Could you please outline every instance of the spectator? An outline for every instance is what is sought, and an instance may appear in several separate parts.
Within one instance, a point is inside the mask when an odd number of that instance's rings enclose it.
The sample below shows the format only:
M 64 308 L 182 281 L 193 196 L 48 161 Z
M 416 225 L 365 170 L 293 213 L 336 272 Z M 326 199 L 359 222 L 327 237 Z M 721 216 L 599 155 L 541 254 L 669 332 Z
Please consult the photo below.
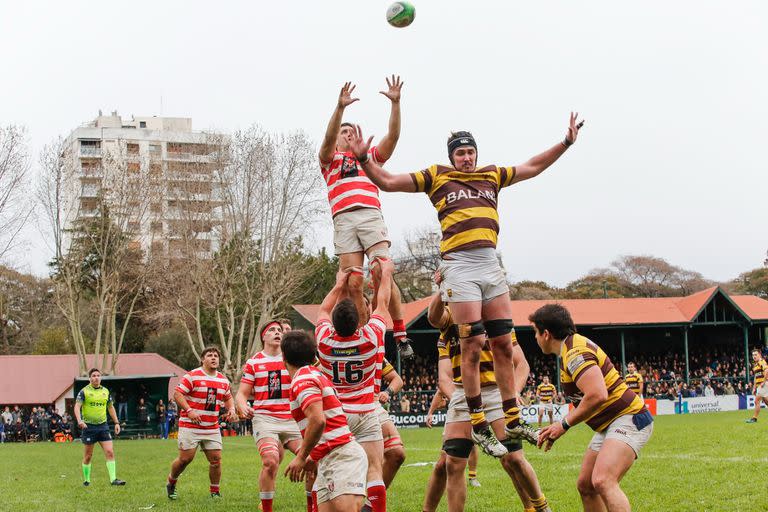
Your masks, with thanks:
M 736 393 L 736 391 L 732 384 L 729 379 L 729 381 L 726 381 L 724 388 L 724 394 L 729 395 L 737 394 Z
M 12 425 L 11 430 L 12 440 L 15 442 L 26 442 L 27 439 L 26 434 L 26 430 L 25 426 L 22 422 L 22 419 L 19 415 L 16 420 Z
M 9 406 L 5 406 L 4 410 L 0 416 L 2 416 L 3 423 L 7 426 L 10 426 L 13 422 L 13 417 L 11 412 Z
M 22 412 L 19 407 L 18 405 L 15 405 L 13 410 L 11 414 L 12 414 L 12 421 L 14 424 L 18 421 L 16 420 L 21 420 L 23 424 L 23 417 Z
M 176 421 L 178 414 L 178 409 L 177 405 L 175 401 L 171 399 L 168 403 L 167 409 L 168 427 L 168 431 L 175 431 L 176 427 Z
M 704 396 L 707 397 L 714 397 L 715 395 L 715 391 L 710 382 L 707 382 L 707 384 L 704 390 Z
M 407 394 L 403 394 L 403 395 L 400 401 L 400 411 L 404 413 L 409 413 L 410 411 L 410 401 L 407 397 Z
M 26 423 L 27 441 L 35 441 L 39 440 L 40 436 L 39 426 L 34 418 L 31 414 L 30 417 Z
M 161 438 L 166 439 L 168 438 L 168 423 L 166 411 L 166 406 L 161 398 L 156 405 L 156 415 L 159 428 L 159 431 Z
M 118 415 L 118 420 L 124 425 L 126 424 L 128 415 L 128 400 L 126 391 L 124 387 L 120 387 L 119 391 L 116 394 L 115 402 L 117 403 Z
M 139 425 L 140 429 L 146 429 L 148 425 L 149 419 L 148 407 L 145 402 L 144 398 L 140 398 L 137 407 L 137 418 Z
M 52 417 L 51 420 L 48 433 L 51 440 L 55 440 L 57 434 L 63 434 L 63 429 L 62 431 L 61 425 L 56 417 Z
M 6 430 L 6 425 L 4 419 L 0 422 L 0 443 L 5 443 L 6 441 L 6 433 L 5 428 Z

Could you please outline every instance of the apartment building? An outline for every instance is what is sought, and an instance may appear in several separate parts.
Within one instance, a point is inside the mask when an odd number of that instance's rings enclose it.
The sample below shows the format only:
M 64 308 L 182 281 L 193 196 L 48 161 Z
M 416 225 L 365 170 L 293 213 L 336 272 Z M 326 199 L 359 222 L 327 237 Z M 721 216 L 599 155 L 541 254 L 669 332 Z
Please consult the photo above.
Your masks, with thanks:
M 108 204 L 113 215 L 119 215 L 125 230 L 131 235 L 133 247 L 144 249 L 145 253 L 172 259 L 183 259 L 193 247 L 199 257 L 210 257 L 218 248 L 217 228 L 221 217 L 221 196 L 217 171 L 221 168 L 220 135 L 193 132 L 191 118 L 155 117 L 134 117 L 129 120 L 122 119 L 115 111 L 105 116 L 100 112 L 97 118 L 73 130 L 66 139 L 62 157 L 67 159 L 62 199 L 66 227 L 70 227 L 79 220 L 97 215 L 101 199 L 109 196 Z

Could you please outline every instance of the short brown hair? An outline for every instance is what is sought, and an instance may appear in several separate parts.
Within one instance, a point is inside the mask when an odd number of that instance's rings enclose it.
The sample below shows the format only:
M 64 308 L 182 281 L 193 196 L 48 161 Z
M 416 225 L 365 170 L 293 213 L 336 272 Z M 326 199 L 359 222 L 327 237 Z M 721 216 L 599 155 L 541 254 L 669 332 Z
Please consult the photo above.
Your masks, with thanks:
M 93 373 L 97 372 L 100 373 L 102 372 L 97 368 L 91 368 L 88 373 L 88 376 L 91 377 Z
M 220 359 L 221 357 L 221 353 L 219 349 L 217 347 L 213 346 L 207 346 L 203 351 L 200 356 L 201 361 L 203 360 L 208 353 L 215 352 Z
M 332 323 L 337 333 L 342 336 L 351 336 L 356 332 L 359 319 L 359 315 L 356 307 L 353 301 L 349 298 L 345 298 L 337 303 L 332 312 Z
M 567 309 L 560 304 L 548 304 L 541 307 L 532 314 L 528 318 L 536 327 L 541 334 L 544 330 L 548 330 L 555 339 L 561 340 L 566 338 L 570 335 L 576 333 L 576 328 L 571 316 Z

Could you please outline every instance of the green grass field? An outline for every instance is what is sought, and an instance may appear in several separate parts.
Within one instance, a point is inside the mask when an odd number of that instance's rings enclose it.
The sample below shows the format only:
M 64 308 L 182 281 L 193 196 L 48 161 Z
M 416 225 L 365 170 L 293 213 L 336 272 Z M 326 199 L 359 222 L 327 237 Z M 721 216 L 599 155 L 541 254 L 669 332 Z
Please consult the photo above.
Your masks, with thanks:
M 257 476 L 260 466 L 256 449 L 251 438 L 225 438 L 222 502 L 212 503 L 207 492 L 207 464 L 201 453 L 178 482 L 180 500 L 170 503 L 164 495 L 164 481 L 177 450 L 174 440 L 120 441 L 116 443 L 118 477 L 129 481 L 125 488 L 113 488 L 108 485 L 103 456 L 97 449 L 94 459 L 92 486 L 82 488 L 80 465 L 82 445 L 42 443 L 25 445 L 7 444 L 1 446 L 0 494 L 4 510 L 43 511 L 105 511 L 109 510 L 206 511 L 216 508 L 231 511 L 256 511 L 258 504 Z M 744 424 L 747 411 L 698 415 L 666 416 L 657 418 L 653 437 L 622 484 L 636 511 L 745 511 L 768 510 L 768 500 L 764 493 L 763 467 L 768 461 L 763 445 L 768 435 L 768 416 L 755 425 Z M 527 447 L 526 454 L 538 473 L 543 488 L 555 512 L 582 510 L 575 485 L 582 455 L 592 433 L 580 425 L 562 438 L 548 454 Z M 409 456 L 388 494 L 389 511 L 419 511 L 431 466 L 407 466 L 414 463 L 434 461 L 438 457 L 441 429 L 402 431 Z M 482 456 L 478 473 L 483 488 L 469 490 L 467 511 L 513 511 L 522 509 L 510 483 L 497 461 Z M 303 487 L 280 477 L 275 510 L 301 512 L 304 508 Z M 753 497 L 759 489 L 760 500 L 756 503 Z

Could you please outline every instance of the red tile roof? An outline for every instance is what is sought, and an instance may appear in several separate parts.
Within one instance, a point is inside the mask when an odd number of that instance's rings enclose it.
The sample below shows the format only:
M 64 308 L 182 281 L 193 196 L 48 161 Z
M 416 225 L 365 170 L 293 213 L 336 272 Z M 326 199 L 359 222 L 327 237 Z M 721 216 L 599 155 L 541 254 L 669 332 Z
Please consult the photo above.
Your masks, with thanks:
M 516 326 L 529 325 L 528 316 L 540 307 L 548 303 L 559 303 L 568 308 L 577 325 L 627 325 L 650 324 L 683 324 L 691 322 L 718 291 L 731 298 L 736 305 L 752 320 L 768 320 L 768 301 L 754 296 L 729 296 L 716 286 L 684 297 L 643 298 L 591 299 L 549 300 L 512 300 L 513 320 Z M 405 320 L 407 325 L 426 312 L 431 297 L 405 304 Z M 293 308 L 314 325 L 319 305 L 297 305 Z M 387 325 L 391 330 L 391 321 Z
M 5 385 L 0 386 L 0 404 L 47 404 L 53 402 L 72 385 L 79 372 L 77 356 L 73 353 L 64 355 L 30 355 L 0 356 L 0 374 Z M 115 374 L 120 376 L 143 375 L 163 375 L 172 374 L 178 376 L 171 379 L 171 384 L 174 388 L 178 380 L 187 371 L 155 353 L 120 354 Z M 86 360 L 90 363 L 94 361 L 94 355 L 89 355 Z

